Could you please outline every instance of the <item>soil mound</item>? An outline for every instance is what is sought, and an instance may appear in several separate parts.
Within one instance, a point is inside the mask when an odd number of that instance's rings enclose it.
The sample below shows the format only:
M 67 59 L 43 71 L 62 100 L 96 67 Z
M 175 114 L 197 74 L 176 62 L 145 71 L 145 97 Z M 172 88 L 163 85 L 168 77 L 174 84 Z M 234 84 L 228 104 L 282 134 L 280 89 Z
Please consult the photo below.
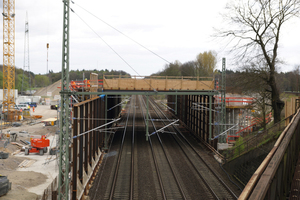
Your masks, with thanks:
M 59 93 L 61 90 L 61 80 L 58 81 L 54 83 L 49 86 L 41 88 L 34 93 L 34 96 L 47 96 L 47 92 L 51 92 L 52 94 L 51 96 L 53 97 L 55 95 L 59 95 Z

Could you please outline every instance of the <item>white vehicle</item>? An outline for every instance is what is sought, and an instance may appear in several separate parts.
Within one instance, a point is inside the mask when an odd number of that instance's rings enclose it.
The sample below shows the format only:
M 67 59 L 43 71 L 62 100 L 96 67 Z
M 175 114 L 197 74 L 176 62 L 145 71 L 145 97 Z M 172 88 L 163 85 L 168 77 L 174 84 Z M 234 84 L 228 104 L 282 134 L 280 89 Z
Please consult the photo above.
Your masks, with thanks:
M 29 108 L 28 104 L 19 104 L 15 106 L 20 110 L 20 109 L 25 110 L 30 110 L 30 106 Z

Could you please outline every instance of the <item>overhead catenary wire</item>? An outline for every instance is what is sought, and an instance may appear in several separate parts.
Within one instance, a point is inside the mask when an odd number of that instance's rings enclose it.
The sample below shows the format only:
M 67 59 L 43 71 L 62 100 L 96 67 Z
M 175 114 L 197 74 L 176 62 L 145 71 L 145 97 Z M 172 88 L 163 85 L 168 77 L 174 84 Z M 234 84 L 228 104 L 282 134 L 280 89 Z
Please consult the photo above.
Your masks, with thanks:
M 122 32 L 116 28 L 100 18 L 94 14 L 87 10 L 81 6 L 77 4 L 75 4 L 83 10 L 102 22 L 122 35 L 140 46 L 158 57 L 165 61 L 169 64 L 171 64 L 171 62 L 170 62 L 161 56 L 154 52 L 149 49 L 143 45 L 127 35 Z M 70 9 L 71 11 L 97 35 L 113 52 L 128 66 L 137 74 L 140 76 L 141 76 L 125 59 L 104 40 L 93 28 L 76 13 L 75 12 L 71 7 Z M 143 79 L 153 90 L 153 91 L 157 92 L 155 88 L 146 80 L 148 79 Z M 206 86 L 211 87 L 208 85 L 204 82 L 201 83 Z M 76 3 L 74 1 L 70 1 L 74 4 Z M 178 83 L 176 86 L 179 85 Z
M 76 13 L 75 12 L 72 8 L 69 9 L 85 24 L 106 44 L 123 62 L 128 66 L 137 74 L 140 76 L 141 76 L 125 59 L 118 53 L 112 48 L 113 47 L 109 45 L 95 30 L 85 21 Z M 145 80 L 147 79 L 142 79 L 154 90 L 152 91 L 156 91 L 151 84 L 147 81 Z M 71 2 L 74 4 L 75 4 L 72 0 Z
M 119 106 L 125 102 L 126 101 L 130 101 L 128 100 L 132 98 L 130 97 L 124 100 L 118 104 L 108 109 L 108 111 L 112 110 L 113 109 L 118 106 Z
M 74 117 L 71 119 L 76 120 L 74 119 L 81 120 L 117 120 L 114 118 L 82 118 Z
M 162 105 L 166 107 L 166 108 L 171 110 L 175 112 L 176 111 L 162 102 L 161 103 Z
M 219 137 L 220 136 L 224 135 L 225 134 L 230 130 L 237 126 L 238 124 L 238 123 L 234 125 L 228 129 L 218 135 L 211 139 L 212 140 L 213 140 Z
M 81 6 L 77 4 L 76 5 L 85 11 L 99 20 L 105 24 L 119 33 L 127 38 L 140 46 L 150 52 L 156 56 L 160 58 L 166 62 L 170 64 L 172 62 L 170 62 L 161 56 L 151 50 L 145 46 L 135 40 L 122 32 L 116 28 L 100 18 L 87 10 Z M 71 2 L 74 4 L 76 4 L 73 1 Z
M 75 136 L 73 136 L 73 139 L 77 138 L 84 135 L 88 133 L 99 129 L 110 124 L 120 120 L 122 118 L 118 118 L 118 119 L 112 121 L 97 127 L 88 131 L 87 131 Z
M 140 46 L 158 57 L 165 61 L 169 64 L 171 64 L 171 62 L 170 62 L 161 56 L 154 52 L 149 49 L 143 45 L 127 35 L 122 32 L 116 28 L 100 18 L 94 14 L 87 10 L 81 6 L 77 4 L 75 4 L 79 7 L 83 10 L 91 15 L 105 24 L 119 33 L 127 38 Z M 71 8 L 69 9 L 77 16 L 78 16 L 80 20 L 81 20 L 97 35 L 112 51 L 127 65 L 137 74 L 140 76 L 141 76 L 126 60 L 109 45 L 102 37 L 93 30 L 91 26 L 90 26 Z M 153 91 L 157 92 L 155 88 L 145 79 L 143 79 L 153 90 Z M 201 83 L 205 85 L 209 87 L 211 87 L 210 86 L 203 82 Z M 74 4 L 76 3 L 73 1 L 70 2 Z
M 125 34 L 121 31 L 116 28 L 102 19 L 97 16 L 89 11 L 78 4 L 75 4 L 79 7 L 102 22 L 119 33 L 130 40 L 137 44 L 143 48 L 150 52 L 156 56 L 160 58 L 169 64 L 171 64 L 171 62 L 164 58 L 148 48 L 132 38 Z M 76 3 L 72 1 L 73 5 L 74 4 Z M 184 70 L 183 73 L 186 73 Z

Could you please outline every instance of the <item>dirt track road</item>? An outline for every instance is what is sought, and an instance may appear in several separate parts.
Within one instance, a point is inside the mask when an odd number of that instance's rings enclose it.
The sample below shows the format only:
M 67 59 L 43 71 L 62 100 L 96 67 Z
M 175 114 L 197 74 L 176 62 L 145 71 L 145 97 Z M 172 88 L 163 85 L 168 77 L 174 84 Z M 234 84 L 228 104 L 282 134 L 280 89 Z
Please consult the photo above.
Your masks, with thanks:
M 4 150 L 4 139 L 0 143 L 0 151 L 10 152 L 9 159 L 0 159 L 0 174 L 4 176 L 8 176 L 9 181 L 12 182 L 12 189 L 5 195 L 0 198 L 2 200 L 31 200 L 35 199 L 42 194 L 44 190 L 52 181 L 58 173 L 57 163 L 55 160 L 51 162 L 47 163 L 47 161 L 55 159 L 55 156 L 50 156 L 49 153 L 41 156 L 35 154 L 31 154 L 27 156 L 24 155 L 24 152 L 14 155 L 10 154 L 18 150 L 16 146 L 10 143 Z M 5 133 L 9 130 L 12 132 L 16 132 L 25 131 L 32 135 L 43 135 L 49 133 L 50 144 L 56 145 L 55 138 L 54 138 L 56 130 L 59 129 L 55 126 L 44 126 L 44 124 L 39 122 L 48 118 L 55 118 L 58 114 L 56 110 L 51 110 L 49 105 L 38 105 L 34 113 L 32 110 L 30 111 L 32 115 L 42 115 L 41 119 L 36 120 L 34 124 L 28 122 L 31 120 L 23 120 L 21 127 L 7 127 L 2 129 L 3 133 Z M 33 164 L 27 167 L 21 167 L 17 166 L 24 160 L 33 160 Z M 27 140 L 30 138 L 22 137 L 18 137 L 16 142 L 20 142 L 20 140 Z

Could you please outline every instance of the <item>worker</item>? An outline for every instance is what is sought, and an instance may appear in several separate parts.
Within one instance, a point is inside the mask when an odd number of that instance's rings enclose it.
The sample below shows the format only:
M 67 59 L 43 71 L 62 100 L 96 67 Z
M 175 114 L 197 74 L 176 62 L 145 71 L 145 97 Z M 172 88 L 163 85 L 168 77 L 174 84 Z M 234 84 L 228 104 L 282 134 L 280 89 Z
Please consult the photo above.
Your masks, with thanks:
M 35 112 L 35 106 L 31 107 L 33 108 L 33 112 Z

